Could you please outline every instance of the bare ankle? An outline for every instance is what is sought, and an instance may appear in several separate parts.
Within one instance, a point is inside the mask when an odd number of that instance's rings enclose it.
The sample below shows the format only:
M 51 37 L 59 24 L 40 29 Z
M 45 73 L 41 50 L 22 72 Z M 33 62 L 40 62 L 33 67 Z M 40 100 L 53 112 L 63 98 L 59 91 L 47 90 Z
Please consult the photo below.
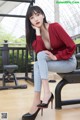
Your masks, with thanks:
M 52 94 L 51 93 L 50 91 L 46 91 L 48 92 L 44 92 L 45 97 L 47 94 L 47 96 Z

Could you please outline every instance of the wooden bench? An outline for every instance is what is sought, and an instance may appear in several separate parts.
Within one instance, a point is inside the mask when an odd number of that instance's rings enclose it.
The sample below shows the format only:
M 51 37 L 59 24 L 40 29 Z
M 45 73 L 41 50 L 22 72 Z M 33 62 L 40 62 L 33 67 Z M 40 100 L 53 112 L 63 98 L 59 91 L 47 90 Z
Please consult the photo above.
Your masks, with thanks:
M 76 69 L 76 70 L 70 73 L 63 73 L 59 74 L 62 78 L 62 79 L 57 85 L 55 91 L 55 109 L 61 109 L 63 105 L 68 105 L 75 104 L 79 104 L 80 103 L 80 99 L 70 100 L 64 100 L 64 102 L 61 98 L 61 91 L 63 87 L 67 84 L 73 84 L 80 83 L 80 69 Z M 77 61 L 78 60 L 80 59 L 80 53 L 76 54 Z

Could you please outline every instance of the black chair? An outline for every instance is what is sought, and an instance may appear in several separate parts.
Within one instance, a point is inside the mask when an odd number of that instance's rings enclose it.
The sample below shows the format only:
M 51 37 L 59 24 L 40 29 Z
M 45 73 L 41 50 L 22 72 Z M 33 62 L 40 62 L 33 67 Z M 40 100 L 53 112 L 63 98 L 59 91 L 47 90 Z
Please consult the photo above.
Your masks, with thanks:
M 3 69 L 3 74 L 2 78 L 3 82 L 2 80 L 3 86 L 0 86 L 0 90 L 11 89 L 16 89 L 20 88 L 23 89 L 27 88 L 27 87 L 26 83 L 25 85 L 18 85 L 18 81 L 16 77 L 15 73 L 18 69 L 18 65 L 15 64 L 15 66 L 12 62 L 12 64 L 9 64 L 9 55 L 8 44 L 4 44 L 4 46 L 2 50 L 2 55 Z M 11 86 L 12 85 L 6 85 L 6 83 L 11 83 L 9 82 L 13 82 L 16 84 Z
M 57 75 L 59 75 L 63 78 L 62 79 L 57 85 L 55 89 L 55 109 L 60 109 L 63 107 L 61 106 L 67 105 L 76 104 L 80 104 L 80 99 L 70 100 L 64 100 L 64 102 L 61 98 L 61 91 L 63 87 L 67 84 L 71 84 L 80 83 L 80 69 L 76 69 L 76 70 L 70 73 L 62 73 Z M 78 60 L 80 59 L 80 53 L 76 54 L 77 61 Z

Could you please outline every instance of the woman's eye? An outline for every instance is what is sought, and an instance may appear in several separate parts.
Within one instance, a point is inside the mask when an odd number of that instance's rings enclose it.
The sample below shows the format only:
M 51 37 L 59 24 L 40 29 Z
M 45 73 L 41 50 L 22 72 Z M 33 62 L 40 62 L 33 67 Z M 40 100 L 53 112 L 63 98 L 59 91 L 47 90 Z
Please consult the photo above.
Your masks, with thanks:
M 41 14 L 38 13 L 35 15 L 39 16 Z
M 30 17 L 30 19 L 33 19 L 33 17 Z

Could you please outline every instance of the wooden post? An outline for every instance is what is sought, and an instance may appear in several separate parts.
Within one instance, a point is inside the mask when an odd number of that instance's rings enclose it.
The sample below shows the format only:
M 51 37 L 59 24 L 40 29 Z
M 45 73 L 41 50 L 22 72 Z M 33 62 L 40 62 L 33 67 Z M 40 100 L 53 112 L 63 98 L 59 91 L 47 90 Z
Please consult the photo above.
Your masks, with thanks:
M 4 40 L 4 45 L 2 51 L 2 59 L 3 65 L 5 65 L 9 64 L 9 56 L 8 45 L 8 41 L 6 40 Z

